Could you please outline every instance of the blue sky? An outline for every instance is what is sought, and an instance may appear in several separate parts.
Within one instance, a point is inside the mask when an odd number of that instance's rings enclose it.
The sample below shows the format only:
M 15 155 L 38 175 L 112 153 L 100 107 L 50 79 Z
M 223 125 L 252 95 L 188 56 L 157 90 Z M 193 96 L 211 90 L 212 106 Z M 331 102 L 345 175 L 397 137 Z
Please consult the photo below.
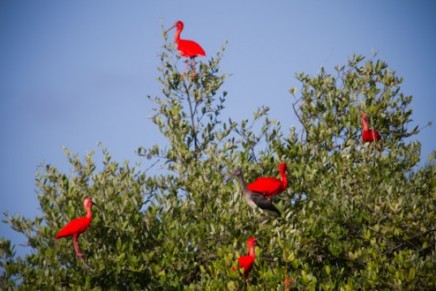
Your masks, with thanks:
M 211 57 L 228 41 L 222 67 L 223 71 L 232 74 L 223 87 L 229 92 L 226 110 L 227 116 L 236 119 L 251 117 L 258 106 L 266 105 L 271 108 L 271 116 L 281 122 L 283 127 L 298 126 L 298 122 L 291 109 L 292 98 L 288 92 L 290 87 L 301 87 L 294 77 L 297 72 L 316 74 L 322 65 L 331 73 L 335 65 L 342 64 L 355 52 L 370 57 L 374 49 L 404 80 L 402 92 L 413 97 L 414 125 L 424 125 L 429 121 L 435 121 L 436 97 L 434 93 L 436 66 L 436 2 L 384 0 L 357 1 L 197 1 L 193 0 L 177 1 L 126 1 L 94 0 L 57 1 L 53 0 L 23 1 L 4 0 L 0 4 L 0 134 L 1 138 L 0 211 L 32 217 L 39 212 L 33 175 L 41 163 L 50 163 L 66 173 L 70 172 L 63 150 L 64 145 L 82 156 L 94 150 L 98 151 L 97 143 L 101 142 L 117 161 L 129 160 L 132 164 L 140 160 L 134 153 L 137 148 L 165 142 L 147 116 L 152 114 L 152 105 L 145 96 L 159 94 L 161 85 L 157 82 L 159 59 L 157 55 L 163 43 L 161 25 L 169 26 L 178 19 L 186 24 L 181 38 L 195 39 Z M 417 138 L 423 143 L 423 160 L 435 149 L 436 131 L 434 126 L 423 130 Z M 19 243 L 24 241 L 5 225 L 0 223 L 0 234 Z

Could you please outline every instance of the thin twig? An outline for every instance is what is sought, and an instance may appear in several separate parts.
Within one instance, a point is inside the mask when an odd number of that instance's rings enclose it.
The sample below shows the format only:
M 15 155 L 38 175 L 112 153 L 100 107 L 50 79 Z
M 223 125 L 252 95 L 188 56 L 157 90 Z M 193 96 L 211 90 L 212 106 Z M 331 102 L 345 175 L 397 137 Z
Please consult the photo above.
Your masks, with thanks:
M 307 134 L 307 130 L 298 113 L 295 107 L 297 104 L 297 103 L 301 101 L 301 98 L 300 98 L 294 103 L 292 103 L 293 110 L 298 119 L 302 125 L 304 129 L 301 134 L 301 142 L 303 142 L 303 134 L 305 130 Z
M 191 134 L 194 140 L 194 142 L 195 152 L 198 150 L 198 144 L 196 130 L 195 122 L 194 118 L 194 114 L 191 102 L 191 97 L 189 93 L 189 89 L 186 84 L 185 80 L 183 80 L 183 85 L 185 89 L 185 92 L 187 96 L 188 106 L 189 104 L 190 116 L 192 129 L 191 130 Z M 196 155 L 194 152 L 194 156 L 196 156 Z
M 155 161 L 152 165 L 145 169 L 145 172 L 147 172 L 157 164 L 160 160 L 161 159 L 159 159 Z
M 404 245 L 408 243 L 412 240 L 418 237 L 424 236 L 425 235 L 431 232 L 432 232 L 436 231 L 436 228 L 432 229 L 431 229 L 422 233 L 420 233 L 408 239 L 403 241 L 403 242 L 396 246 L 384 252 L 383 255 L 385 255 L 394 251 L 399 248 L 400 248 Z

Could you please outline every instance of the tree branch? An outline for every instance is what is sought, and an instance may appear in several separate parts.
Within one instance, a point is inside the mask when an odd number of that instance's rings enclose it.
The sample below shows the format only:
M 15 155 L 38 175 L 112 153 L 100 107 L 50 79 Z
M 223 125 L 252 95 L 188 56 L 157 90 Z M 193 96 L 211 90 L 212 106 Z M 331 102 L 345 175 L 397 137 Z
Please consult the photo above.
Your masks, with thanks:
M 196 157 L 196 153 L 198 149 L 198 142 L 197 138 L 196 127 L 194 117 L 195 113 L 193 110 L 191 102 L 191 97 L 189 93 L 189 89 L 186 84 L 185 80 L 183 80 L 183 85 L 185 89 L 185 92 L 187 96 L 187 99 L 189 107 L 191 123 L 191 134 L 193 138 L 194 142 L 194 149 L 195 147 L 194 154 L 194 158 Z

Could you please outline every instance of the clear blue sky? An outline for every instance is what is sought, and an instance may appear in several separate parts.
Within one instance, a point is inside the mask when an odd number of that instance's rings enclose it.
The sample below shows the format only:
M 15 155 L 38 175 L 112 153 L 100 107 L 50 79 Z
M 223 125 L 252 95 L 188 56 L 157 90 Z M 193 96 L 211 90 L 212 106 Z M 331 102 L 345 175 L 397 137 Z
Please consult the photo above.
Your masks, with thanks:
M 225 41 L 229 41 L 222 66 L 223 71 L 233 74 L 223 86 L 229 93 L 226 114 L 236 119 L 251 117 L 258 106 L 267 105 L 271 108 L 271 116 L 281 121 L 284 128 L 299 124 L 291 109 L 290 87 L 301 87 L 293 75 L 298 72 L 316 74 L 321 66 L 332 72 L 335 65 L 344 63 L 354 52 L 370 57 L 373 50 L 405 79 L 402 90 L 406 95 L 413 95 L 414 125 L 424 125 L 429 121 L 435 121 L 436 97 L 435 93 L 436 57 L 436 1 L 356 1 L 197 1 L 193 0 L 177 1 L 124 1 L 92 0 L 59 1 L 51 0 L 25 1 L 3 0 L 0 4 L 0 133 L 1 138 L 0 211 L 32 217 L 38 213 L 39 209 L 34 182 L 34 175 L 39 163 L 50 163 L 69 174 L 70 170 L 63 152 L 63 146 L 83 156 L 93 150 L 98 150 L 97 143 L 102 142 L 117 161 L 138 162 L 134 149 L 164 142 L 147 116 L 152 114 L 152 105 L 145 96 L 159 94 L 160 85 L 157 81 L 159 60 L 157 54 L 163 44 L 161 27 L 162 23 L 167 27 L 177 20 L 183 20 L 186 27 L 181 37 L 195 40 L 201 44 L 209 56 L 215 55 Z M 423 160 L 435 149 L 436 133 L 435 126 L 424 130 L 418 137 L 423 145 Z M 0 224 L 0 234 L 22 244 L 23 239 L 15 235 L 5 224 Z

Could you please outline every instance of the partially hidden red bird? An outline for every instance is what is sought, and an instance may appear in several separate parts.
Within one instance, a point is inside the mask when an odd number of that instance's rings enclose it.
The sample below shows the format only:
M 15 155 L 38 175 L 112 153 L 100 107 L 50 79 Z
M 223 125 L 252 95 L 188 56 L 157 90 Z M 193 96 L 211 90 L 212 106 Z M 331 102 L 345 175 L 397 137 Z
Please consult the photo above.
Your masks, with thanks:
M 86 211 L 86 216 L 73 219 L 68 223 L 56 234 L 55 238 L 57 239 L 65 237 L 73 237 L 73 244 L 75 249 L 76 255 L 78 258 L 82 259 L 83 255 L 80 250 L 78 240 L 79 236 L 88 229 L 91 223 L 92 219 L 92 210 L 91 210 L 93 203 L 91 197 L 85 197 L 83 204 Z
M 184 57 L 191 59 L 193 59 L 198 56 L 206 56 L 206 54 L 203 48 L 196 42 L 192 40 L 182 39 L 181 40 L 180 35 L 184 27 L 184 23 L 183 22 L 179 20 L 174 23 L 167 31 L 172 30 L 170 29 L 176 28 L 176 30 L 174 40 L 176 42 L 179 53 Z M 195 60 L 193 65 L 190 66 L 195 66 Z
M 367 113 L 363 113 L 361 118 L 363 127 L 362 136 L 362 141 L 372 143 L 372 142 L 381 140 L 381 135 L 374 129 L 369 129 L 368 122 L 368 115 Z
M 284 191 L 288 187 L 288 183 L 286 173 L 286 163 L 279 163 L 279 172 L 281 176 L 280 180 L 276 178 L 270 177 L 260 177 L 253 182 L 247 185 L 247 188 L 252 191 L 259 193 L 266 196 L 269 200 L 273 196 L 274 196 Z
M 246 287 L 247 286 L 249 285 L 249 275 L 252 269 L 253 269 L 255 258 L 255 246 L 257 245 L 257 241 L 254 237 L 250 237 L 247 241 L 247 248 L 250 254 L 242 256 L 238 258 L 239 268 L 244 270 L 244 274 Z

